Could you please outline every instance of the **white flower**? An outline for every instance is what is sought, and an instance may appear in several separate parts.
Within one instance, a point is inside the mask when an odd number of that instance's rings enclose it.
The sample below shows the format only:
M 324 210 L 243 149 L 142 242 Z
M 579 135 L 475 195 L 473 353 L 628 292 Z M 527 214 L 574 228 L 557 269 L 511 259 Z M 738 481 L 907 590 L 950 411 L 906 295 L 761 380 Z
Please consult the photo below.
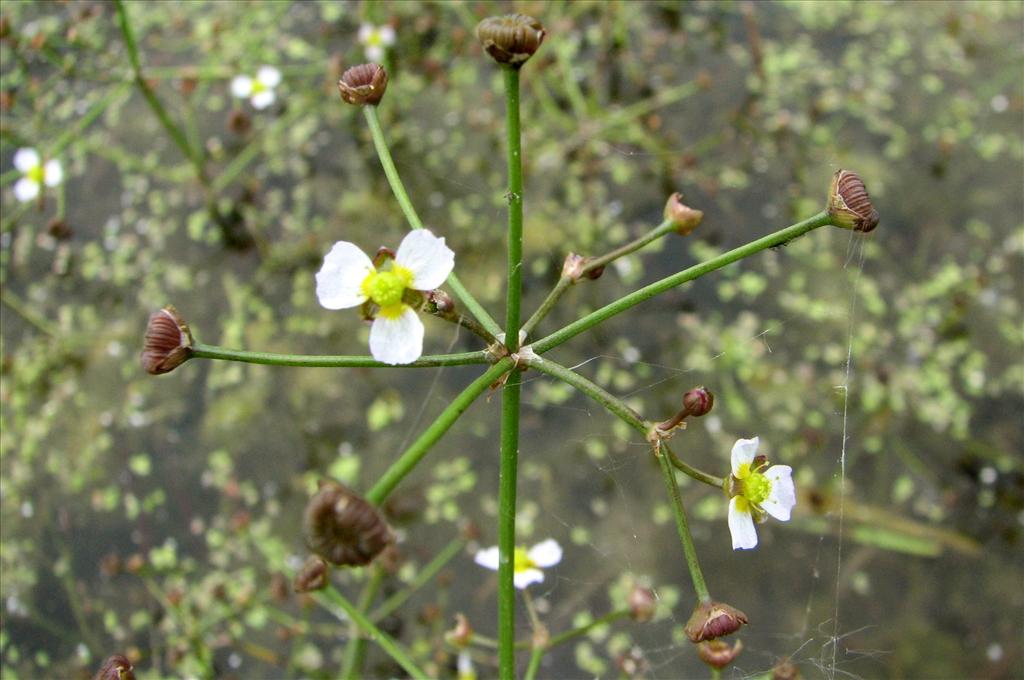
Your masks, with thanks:
M 370 62 L 379 62 L 383 60 L 386 49 L 395 43 L 395 30 L 389 25 L 376 26 L 365 22 L 360 28 L 358 34 L 358 40 L 360 44 L 364 45 L 365 55 Z
M 457 680 L 477 680 L 477 674 L 473 663 L 472 658 L 468 652 L 463 651 L 458 654 L 457 661 Z
M 257 109 L 264 109 L 273 104 L 276 98 L 275 89 L 281 81 L 281 72 L 272 66 L 263 66 L 258 71 L 255 78 L 245 75 L 236 76 L 231 82 L 231 91 L 234 96 L 240 98 L 249 98 L 253 107 Z
M 13 158 L 13 165 L 24 175 L 14 184 L 14 195 L 21 202 L 31 201 L 39 195 L 43 186 L 52 187 L 59 185 L 63 178 L 63 172 L 59 161 L 52 159 L 44 163 L 36 150 L 29 148 L 21 148 L 16 151 Z
M 402 301 L 406 289 L 428 291 L 439 287 L 453 270 L 455 253 L 445 245 L 445 239 L 434 236 L 429 230 L 421 229 L 410 232 L 400 244 L 390 270 L 377 271 L 370 258 L 351 242 L 338 241 L 325 257 L 323 265 L 316 275 L 316 293 L 321 305 L 332 310 L 355 307 L 369 301 L 377 305 L 378 310 L 370 331 L 370 352 L 376 360 L 393 365 L 410 363 L 421 357 L 424 328 L 415 311 Z
M 791 466 L 780 465 L 768 467 L 766 463 L 753 467 L 759 443 L 759 437 L 751 439 L 740 439 L 734 445 L 731 455 L 730 499 L 728 521 L 734 549 L 753 549 L 758 543 L 754 520 L 764 522 L 766 513 L 781 521 L 789 521 L 796 499 Z
M 540 583 L 544 581 L 544 574 L 542 569 L 554 566 L 561 561 L 563 551 L 559 544 L 553 539 L 548 539 L 535 545 L 528 550 L 520 547 L 515 547 L 513 559 L 513 580 L 516 588 L 523 589 L 534 583 Z M 495 546 L 477 552 L 475 562 L 479 565 L 492 570 L 499 570 L 499 548 Z

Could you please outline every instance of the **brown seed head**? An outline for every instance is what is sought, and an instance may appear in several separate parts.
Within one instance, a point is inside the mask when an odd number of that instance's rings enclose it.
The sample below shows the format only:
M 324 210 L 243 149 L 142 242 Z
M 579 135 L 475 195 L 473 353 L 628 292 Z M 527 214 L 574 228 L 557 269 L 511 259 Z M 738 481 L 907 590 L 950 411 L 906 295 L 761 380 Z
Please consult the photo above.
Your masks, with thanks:
M 682 203 L 682 197 L 680 193 L 676 192 L 671 195 L 666 203 L 663 214 L 665 219 L 672 221 L 678 233 L 685 236 L 693 232 L 703 219 L 703 212 L 689 207 Z
M 309 556 L 296 576 L 293 583 L 293 587 L 296 592 L 303 593 L 321 589 L 325 587 L 327 583 L 328 569 L 327 563 L 321 558 L 317 556 Z
M 386 90 L 388 79 L 387 73 L 382 65 L 374 63 L 368 63 L 355 66 L 348 69 L 343 73 L 338 83 L 339 91 L 342 99 L 347 103 L 359 106 L 368 104 L 373 105 L 379 104 Z
M 304 518 L 304 528 L 307 545 L 314 552 L 335 565 L 364 565 L 369 563 L 393 541 L 392 532 L 383 518 L 371 504 L 337 482 L 325 481 L 306 507 Z
M 627 599 L 627 603 L 630 611 L 630 616 L 634 621 L 641 622 L 646 622 L 651 620 L 655 615 L 657 604 L 657 598 L 652 590 L 635 584 L 630 591 Z
M 170 372 L 191 357 L 193 340 L 189 327 L 173 306 L 168 306 L 150 315 L 146 331 L 143 350 L 140 357 L 143 368 L 150 374 L 157 375 Z
M 695 644 L 731 634 L 748 622 L 747 616 L 742 612 L 724 603 L 711 602 L 698 604 L 686 625 L 684 630 L 688 638 Z
M 509 64 L 518 69 L 534 54 L 543 42 L 545 31 L 541 23 L 532 17 L 520 14 L 510 14 L 502 16 L 486 18 L 478 24 L 476 31 L 478 38 L 486 52 L 499 63 Z
M 120 655 L 112 655 L 105 660 L 103 664 L 93 677 L 93 680 L 135 680 L 135 676 L 133 672 L 133 667 L 129 660 L 124 656 Z
M 690 390 L 684 394 L 683 401 L 683 407 L 687 412 L 689 416 L 698 417 L 704 416 L 712 410 L 714 399 L 713 394 L 708 390 L 702 386 Z
M 697 645 L 697 652 L 700 659 L 709 666 L 718 669 L 723 669 L 735 660 L 743 649 L 742 641 L 738 640 L 731 646 L 726 642 L 719 640 L 712 640 L 702 642 Z
M 835 226 L 867 233 L 873 230 L 879 223 L 879 214 L 872 204 L 864 183 L 856 173 L 840 169 L 834 175 L 829 189 L 828 212 Z

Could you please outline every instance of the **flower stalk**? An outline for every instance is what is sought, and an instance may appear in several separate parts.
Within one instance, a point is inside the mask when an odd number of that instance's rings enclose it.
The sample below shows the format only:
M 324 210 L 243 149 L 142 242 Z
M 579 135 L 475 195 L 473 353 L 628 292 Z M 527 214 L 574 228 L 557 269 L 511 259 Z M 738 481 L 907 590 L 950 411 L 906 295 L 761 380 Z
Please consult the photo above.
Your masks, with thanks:
M 711 598 L 697 556 L 695 547 L 682 501 L 679 492 L 674 470 L 666 455 L 656 455 L 668 491 L 679 537 L 683 547 L 688 570 L 700 603 L 711 603 Z
M 278 366 L 317 367 L 339 368 L 343 367 L 362 368 L 426 367 L 470 365 L 488 363 L 487 354 L 482 351 L 437 355 L 422 356 L 412 363 L 399 365 L 388 364 L 363 355 L 308 355 L 251 351 L 232 349 L 200 343 L 195 343 L 192 348 L 191 358 L 196 358 Z

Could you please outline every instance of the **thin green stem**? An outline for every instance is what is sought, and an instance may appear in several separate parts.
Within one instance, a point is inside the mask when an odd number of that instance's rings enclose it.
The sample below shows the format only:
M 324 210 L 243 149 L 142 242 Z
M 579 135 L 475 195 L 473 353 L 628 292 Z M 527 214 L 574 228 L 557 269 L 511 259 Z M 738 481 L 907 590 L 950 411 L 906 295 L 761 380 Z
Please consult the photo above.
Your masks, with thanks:
M 456 366 L 488 363 L 487 354 L 482 351 L 440 355 L 427 355 L 409 364 L 393 365 L 377 361 L 370 356 L 352 355 L 312 355 L 284 354 L 230 349 L 217 346 L 195 343 L 192 349 L 191 358 L 197 358 L 279 366 L 322 367 L 359 367 L 359 368 Z
M 630 610 L 624 609 L 611 612 L 594 620 L 587 624 L 552 637 L 545 647 L 546 651 L 564 643 L 587 634 L 592 630 L 600 626 L 605 625 L 626 617 L 630 616 Z
M 541 304 L 522 326 L 522 330 L 527 337 L 541 320 L 547 316 L 567 290 L 575 283 L 573 278 L 562 274 L 558 281 Z
M 420 230 L 424 226 L 410 199 L 395 165 L 381 127 L 376 106 L 364 106 L 362 108 L 371 133 L 375 148 L 393 193 L 411 228 Z M 454 272 L 449 275 L 447 282 L 457 297 L 488 332 L 496 336 L 501 333 L 501 327 L 463 285 Z
M 341 677 L 347 680 L 355 680 L 361 675 L 366 651 L 365 639 L 358 635 L 354 624 L 344 654 L 344 665 Z M 370 568 L 371 572 L 358 604 L 358 610 L 363 613 L 367 612 L 378 592 L 383 581 L 384 571 L 376 565 Z
M 428 676 L 415 664 L 404 649 L 388 635 L 381 631 L 363 614 L 336 589 L 330 588 L 318 592 L 316 596 L 318 600 L 333 604 L 342 609 L 348 617 L 369 639 L 377 644 L 408 673 L 417 680 L 427 680 Z
M 614 261 L 624 256 L 632 253 L 676 230 L 676 224 L 671 220 L 665 220 L 647 233 L 628 243 L 602 256 L 587 261 L 581 272 L 585 275 Z
M 514 565 L 518 446 L 521 383 L 519 370 L 513 370 L 509 374 L 502 396 L 499 486 L 499 543 L 498 606 L 499 675 L 502 680 L 513 680 L 515 676 L 515 608 Z
M 136 84 L 149 105 L 167 132 L 186 158 L 193 166 L 200 183 L 206 186 L 208 182 L 201 153 L 189 145 L 186 135 L 182 131 L 173 121 L 168 112 L 143 75 L 141 62 L 137 45 L 123 0 L 115 0 L 115 9 L 117 13 L 119 25 L 125 41 Z
M 365 495 L 366 500 L 376 505 L 382 503 L 395 487 L 408 475 L 472 402 L 499 378 L 514 366 L 514 362 L 506 357 L 495 364 L 457 395 L 427 429 L 420 436 L 388 469 L 370 490 Z
M 539 669 L 541 662 L 546 651 L 546 647 L 541 646 L 537 647 L 533 647 L 526 672 L 524 676 L 524 680 L 534 680 Z
M 460 536 L 451 541 L 427 564 L 421 568 L 411 583 L 406 587 L 395 593 L 374 610 L 368 617 L 376 623 L 396 610 L 429 581 L 433 579 L 436 574 L 456 556 L 461 552 L 466 545 L 466 540 Z
M 650 434 L 653 424 L 645 419 L 622 401 L 585 377 L 555 362 L 533 355 L 528 358 L 528 365 L 540 371 L 565 382 L 582 392 L 639 432 L 646 436 Z M 684 463 L 671 452 L 665 442 L 660 442 L 661 449 L 670 457 L 672 464 L 694 479 L 718 488 L 722 488 L 723 479 Z
M 522 280 L 523 185 L 521 147 L 519 89 L 520 91 L 518 66 L 502 65 L 506 97 L 508 180 L 507 280 L 505 342 L 510 352 L 516 352 L 519 347 L 520 313 Z
M 674 470 L 667 456 L 656 449 L 655 451 L 670 498 L 678 533 L 684 552 L 687 565 L 697 596 L 702 603 L 711 602 L 711 597 L 700 567 L 685 511 L 679 492 Z
M 662 279 L 623 297 L 583 317 L 533 344 L 534 352 L 543 353 L 563 343 L 598 324 L 668 290 L 768 248 L 782 244 L 822 226 L 830 224 L 830 216 L 823 211 L 805 220 L 727 252 L 714 258 Z

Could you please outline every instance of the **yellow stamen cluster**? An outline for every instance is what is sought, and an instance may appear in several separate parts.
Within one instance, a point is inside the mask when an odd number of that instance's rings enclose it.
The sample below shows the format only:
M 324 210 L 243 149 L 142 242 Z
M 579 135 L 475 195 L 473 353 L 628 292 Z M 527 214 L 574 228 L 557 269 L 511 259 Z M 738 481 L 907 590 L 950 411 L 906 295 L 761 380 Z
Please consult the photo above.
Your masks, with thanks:
M 395 264 L 390 270 L 370 273 L 361 284 L 361 290 L 364 295 L 380 307 L 381 313 L 384 317 L 392 318 L 400 316 L 402 307 L 402 300 L 405 290 L 411 286 L 413 279 L 413 274 L 408 268 Z

